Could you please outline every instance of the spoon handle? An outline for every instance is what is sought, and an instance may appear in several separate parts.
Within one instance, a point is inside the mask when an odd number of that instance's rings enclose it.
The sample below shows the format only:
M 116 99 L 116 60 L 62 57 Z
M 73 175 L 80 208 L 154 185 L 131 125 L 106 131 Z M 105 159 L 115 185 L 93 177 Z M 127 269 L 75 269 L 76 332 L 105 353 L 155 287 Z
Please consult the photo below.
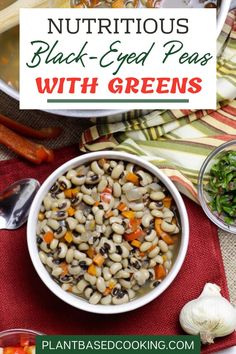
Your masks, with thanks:
M 22 8 L 46 7 L 48 7 L 48 0 L 35 0 L 31 1 L 27 0 L 17 0 L 11 5 L 0 11 L 0 34 L 19 24 L 19 9 Z

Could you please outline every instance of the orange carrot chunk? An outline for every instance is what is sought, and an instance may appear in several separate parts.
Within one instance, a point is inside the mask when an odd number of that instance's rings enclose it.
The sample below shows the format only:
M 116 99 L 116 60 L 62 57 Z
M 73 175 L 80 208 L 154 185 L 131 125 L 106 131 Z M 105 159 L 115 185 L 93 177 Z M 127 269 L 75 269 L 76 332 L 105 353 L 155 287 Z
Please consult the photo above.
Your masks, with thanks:
M 135 184 L 136 185 L 140 184 L 139 183 L 139 177 L 135 174 L 132 172 L 128 172 L 125 178 L 126 178 L 126 180 Z
M 161 264 L 159 264 L 155 266 L 154 269 L 155 275 L 155 279 L 160 280 L 164 279 L 166 275 L 166 271 L 163 265 Z
M 44 241 L 48 244 L 53 240 L 54 236 L 52 232 L 50 231 L 49 231 L 45 233 L 43 237 Z
M 98 266 L 100 266 L 104 263 L 105 259 L 99 252 L 93 259 L 93 262 Z

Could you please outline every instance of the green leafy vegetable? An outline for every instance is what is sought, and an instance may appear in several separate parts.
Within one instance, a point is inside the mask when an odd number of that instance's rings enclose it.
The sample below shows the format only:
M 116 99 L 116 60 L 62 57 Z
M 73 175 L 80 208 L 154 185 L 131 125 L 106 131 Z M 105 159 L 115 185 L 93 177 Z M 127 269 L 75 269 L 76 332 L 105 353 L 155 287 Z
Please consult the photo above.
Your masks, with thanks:
M 206 189 L 211 198 L 210 206 L 213 211 L 217 212 L 220 217 L 228 224 L 232 224 L 236 222 L 236 151 L 227 151 L 220 155 L 217 162 L 211 167 L 210 174 L 210 178 L 208 183 Z

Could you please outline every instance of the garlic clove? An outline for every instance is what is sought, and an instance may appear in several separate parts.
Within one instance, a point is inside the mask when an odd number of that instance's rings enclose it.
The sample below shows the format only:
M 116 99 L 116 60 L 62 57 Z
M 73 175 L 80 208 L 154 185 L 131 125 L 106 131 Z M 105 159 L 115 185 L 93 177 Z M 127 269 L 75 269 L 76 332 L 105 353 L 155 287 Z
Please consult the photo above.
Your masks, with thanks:
M 202 343 L 213 343 L 215 338 L 224 336 L 232 333 L 236 328 L 236 310 L 220 293 L 220 287 L 215 284 L 207 283 L 204 288 L 202 293 L 198 298 L 187 303 L 180 312 L 180 318 L 179 318 L 181 326 L 186 333 L 198 335 L 199 333 Z

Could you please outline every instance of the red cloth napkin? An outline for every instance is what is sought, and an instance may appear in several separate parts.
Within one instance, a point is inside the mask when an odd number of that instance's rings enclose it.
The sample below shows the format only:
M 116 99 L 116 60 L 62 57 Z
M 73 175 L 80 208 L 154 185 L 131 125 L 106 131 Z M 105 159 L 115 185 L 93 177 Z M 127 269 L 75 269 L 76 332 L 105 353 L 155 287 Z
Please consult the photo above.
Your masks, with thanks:
M 161 334 L 183 334 L 178 321 L 179 312 L 185 303 L 199 295 L 206 282 L 212 282 L 217 284 L 221 287 L 223 295 L 228 298 L 228 291 L 216 228 L 207 218 L 198 205 L 186 199 L 186 203 L 190 220 L 190 241 L 187 256 L 181 270 L 171 286 L 158 298 L 142 308 L 124 314 L 112 315 L 103 315 L 91 314 L 74 308 L 64 303 L 49 291 L 39 278 L 32 265 L 27 249 L 25 227 L 15 231 L 0 230 L 0 331 L 12 328 L 24 328 L 35 329 L 47 334 L 117 334 L 121 335 L 130 334 L 148 335 Z M 41 183 L 56 167 L 78 154 L 77 146 L 57 150 L 55 162 L 36 167 L 19 160 L 0 162 L 0 190 L 20 178 L 33 177 L 39 179 Z M 210 353 L 236 344 L 236 333 L 221 339 L 217 339 L 214 344 L 202 348 L 203 353 Z

